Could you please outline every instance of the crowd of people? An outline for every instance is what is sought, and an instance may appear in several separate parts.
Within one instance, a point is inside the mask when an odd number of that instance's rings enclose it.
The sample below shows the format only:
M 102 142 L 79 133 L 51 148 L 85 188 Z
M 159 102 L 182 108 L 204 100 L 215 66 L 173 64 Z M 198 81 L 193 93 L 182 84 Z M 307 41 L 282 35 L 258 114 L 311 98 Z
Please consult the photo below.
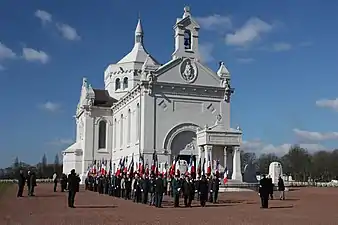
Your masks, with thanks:
M 140 174 L 136 172 L 131 174 L 126 172 L 111 175 L 98 173 L 94 174 L 89 173 L 85 180 L 85 189 L 107 195 L 132 201 L 136 203 L 148 204 L 160 208 L 162 207 L 163 196 L 173 197 L 174 207 L 179 207 L 179 199 L 184 198 L 184 207 L 191 207 L 192 200 L 197 200 L 203 208 L 206 206 L 206 202 L 217 203 L 219 190 L 221 181 L 217 173 L 198 176 L 195 178 L 188 173 L 184 174 L 177 174 L 173 175 L 153 172 L 149 173 Z M 55 172 L 53 176 L 54 186 L 54 193 L 57 189 L 58 181 L 60 181 L 61 193 L 68 189 L 68 206 L 74 208 L 75 195 L 79 191 L 80 179 L 73 169 L 69 175 L 62 174 L 59 180 Z M 34 172 L 28 171 L 27 176 L 24 175 L 23 171 L 20 171 L 18 182 L 18 190 L 17 197 L 23 197 L 24 186 L 27 184 L 28 196 L 34 196 L 34 190 L 36 186 L 36 176 Z M 268 208 L 269 199 L 273 200 L 274 185 L 271 178 L 263 176 L 258 190 L 261 200 L 261 208 Z M 285 186 L 282 178 L 279 176 L 277 189 L 280 193 L 280 200 L 285 200 Z
M 174 176 L 153 173 L 147 174 L 142 174 L 137 173 L 133 174 L 125 173 L 110 176 L 101 174 L 94 175 L 90 173 L 85 181 L 85 188 L 88 190 L 128 200 L 130 200 L 136 203 L 148 204 L 157 207 L 162 207 L 163 196 L 167 195 L 173 198 L 174 202 L 174 207 L 179 207 L 179 199 L 184 198 L 184 207 L 190 207 L 193 199 L 200 201 L 200 204 L 203 208 L 208 200 L 212 203 L 217 203 L 220 180 L 217 174 L 207 176 L 203 175 L 194 179 L 190 174 L 177 174 Z

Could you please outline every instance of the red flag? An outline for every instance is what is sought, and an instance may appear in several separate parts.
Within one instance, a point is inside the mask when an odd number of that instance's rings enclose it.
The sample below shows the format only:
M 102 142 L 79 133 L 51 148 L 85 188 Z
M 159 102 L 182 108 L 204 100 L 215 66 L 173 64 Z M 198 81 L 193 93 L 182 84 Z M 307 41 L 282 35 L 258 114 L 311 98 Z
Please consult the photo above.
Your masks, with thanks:
M 207 168 L 207 175 L 211 175 L 211 161 L 210 154 L 208 155 Z

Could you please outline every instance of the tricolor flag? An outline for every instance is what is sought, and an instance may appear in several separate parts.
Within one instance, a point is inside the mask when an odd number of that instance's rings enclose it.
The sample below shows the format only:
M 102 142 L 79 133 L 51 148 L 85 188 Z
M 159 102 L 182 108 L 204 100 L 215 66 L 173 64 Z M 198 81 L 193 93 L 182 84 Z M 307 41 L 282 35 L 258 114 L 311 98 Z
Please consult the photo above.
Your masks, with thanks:
M 199 158 L 198 166 L 197 169 L 197 173 L 200 178 L 202 174 L 202 165 L 201 158 Z
M 146 160 L 145 171 L 146 176 L 150 175 L 149 174 L 149 167 L 148 160 Z
M 227 167 L 225 167 L 224 172 L 223 180 L 224 184 L 226 184 L 228 180 L 227 175 L 228 177 L 228 171 Z
M 220 162 L 218 159 L 216 162 L 215 173 L 217 178 L 218 177 L 219 179 L 219 170 Z
M 207 175 L 210 175 L 211 173 L 211 159 L 210 154 L 208 154 L 207 169 Z
M 143 155 L 140 155 L 139 159 L 138 172 L 141 177 L 143 175 L 145 171 L 144 170 L 144 159 Z
M 128 170 L 127 164 L 128 166 L 127 162 L 128 164 L 128 159 L 126 156 L 123 161 L 123 173 L 126 174 L 127 174 Z
M 129 165 L 128 172 L 130 176 L 132 176 L 134 169 L 134 154 L 132 154 L 132 158 L 130 164 Z
M 169 175 L 171 176 L 175 176 L 175 172 L 176 168 L 175 169 L 176 165 L 177 158 L 178 157 L 174 158 L 173 159 L 172 165 L 169 170 Z
M 205 175 L 205 170 L 206 158 L 204 158 L 202 169 L 202 175 L 204 175 L 205 177 L 206 173 Z

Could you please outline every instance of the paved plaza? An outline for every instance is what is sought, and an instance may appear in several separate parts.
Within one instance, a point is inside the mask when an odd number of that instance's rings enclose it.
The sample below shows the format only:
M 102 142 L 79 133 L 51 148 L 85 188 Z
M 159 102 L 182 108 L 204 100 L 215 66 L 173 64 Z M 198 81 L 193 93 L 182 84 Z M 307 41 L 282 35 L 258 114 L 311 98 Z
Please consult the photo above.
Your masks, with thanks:
M 338 189 L 330 188 L 303 188 L 287 193 L 287 200 L 283 201 L 277 200 L 270 201 L 270 209 L 260 209 L 258 194 L 253 192 L 231 193 L 221 194 L 220 203 L 216 205 L 209 204 L 207 208 L 200 208 L 195 201 L 192 208 L 173 208 L 171 199 L 165 198 L 164 204 L 164 208 L 160 209 L 115 198 L 83 190 L 76 196 L 76 204 L 77 208 L 71 209 L 66 207 L 67 200 L 66 193 L 53 192 L 52 184 L 40 184 L 36 190 L 36 197 L 29 198 L 27 197 L 16 199 L 16 186 L 7 190 L 5 194 L 1 197 L 0 206 L 0 224 L 9 225 L 45 225 L 86 225 L 121 224 L 127 225 L 152 224 L 213 224 L 243 224 L 248 225 L 255 224 L 259 225 L 270 224 L 283 224 L 290 225 L 313 224 L 317 225 L 324 224 L 335 224 L 338 219 Z

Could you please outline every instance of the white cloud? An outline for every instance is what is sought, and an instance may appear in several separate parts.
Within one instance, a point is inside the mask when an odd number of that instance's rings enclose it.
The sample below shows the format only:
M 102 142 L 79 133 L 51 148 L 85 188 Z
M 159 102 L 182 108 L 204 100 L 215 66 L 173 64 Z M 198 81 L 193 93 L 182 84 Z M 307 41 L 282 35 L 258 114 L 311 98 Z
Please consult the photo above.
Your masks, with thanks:
M 272 51 L 278 52 L 291 50 L 292 46 L 291 44 L 282 42 L 280 43 L 276 43 L 272 45 Z
M 199 17 L 195 18 L 202 28 L 208 30 L 214 30 L 221 29 L 223 30 L 231 28 L 232 24 L 230 17 L 218 15 L 219 14 L 215 14 L 213 15 L 212 15 L 204 17 Z
M 202 62 L 206 62 L 204 63 L 210 62 L 214 60 L 214 57 L 212 56 L 212 52 L 214 48 L 214 45 L 210 43 L 204 43 L 199 45 L 199 51 L 201 58 Z
M 40 19 L 43 24 L 45 24 L 51 22 L 52 22 L 52 15 L 49 13 L 43 10 L 37 10 L 34 14 L 36 17 Z
M 292 130 L 297 136 L 303 139 L 311 141 L 319 141 L 334 140 L 338 140 L 338 132 L 328 132 L 324 133 L 309 131 L 301 130 L 296 128 Z
M 24 59 L 31 62 L 36 61 L 40 62 L 44 64 L 47 63 L 50 59 L 50 57 L 43 51 L 36 50 L 31 48 L 23 48 L 23 50 L 22 54 Z
M 252 58 L 239 58 L 236 60 L 240 63 L 250 63 L 254 61 L 254 59 Z
M 253 152 L 257 155 L 263 154 L 267 154 L 271 153 L 276 155 L 281 156 L 288 153 L 288 152 L 292 146 L 293 145 L 288 143 L 279 145 L 268 144 L 263 142 L 259 140 L 253 140 L 251 141 L 243 141 L 242 149 L 247 152 Z M 309 151 L 310 152 L 314 152 L 322 150 L 326 150 L 327 149 L 323 146 L 319 144 L 315 144 L 303 143 L 304 144 L 299 144 L 300 147 L 305 149 Z
M 66 24 L 56 24 L 57 28 L 61 34 L 64 38 L 71 41 L 80 40 L 81 38 L 78 34 L 75 28 L 72 27 Z
M 334 99 L 325 99 L 317 100 L 316 103 L 317 106 L 320 107 L 334 109 L 332 110 L 338 111 L 338 98 Z
M 73 141 L 75 140 L 68 138 L 59 138 L 50 142 L 48 142 L 48 144 L 53 145 L 60 146 L 69 145 L 75 142 Z
M 12 59 L 16 58 L 16 54 L 12 51 L 14 50 L 12 50 L 2 43 L 0 41 L 0 60 L 11 59 Z
M 49 101 L 46 101 L 48 102 L 39 105 L 40 108 L 47 111 L 52 112 L 56 112 L 60 110 L 61 108 L 61 104 Z
M 250 18 L 244 25 L 233 33 L 231 34 L 227 34 L 225 40 L 227 45 L 240 46 L 246 46 L 260 39 L 262 34 L 267 33 L 271 31 L 273 27 L 273 25 L 269 24 L 258 18 Z

